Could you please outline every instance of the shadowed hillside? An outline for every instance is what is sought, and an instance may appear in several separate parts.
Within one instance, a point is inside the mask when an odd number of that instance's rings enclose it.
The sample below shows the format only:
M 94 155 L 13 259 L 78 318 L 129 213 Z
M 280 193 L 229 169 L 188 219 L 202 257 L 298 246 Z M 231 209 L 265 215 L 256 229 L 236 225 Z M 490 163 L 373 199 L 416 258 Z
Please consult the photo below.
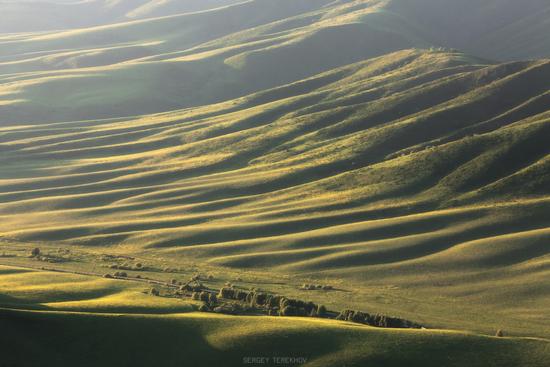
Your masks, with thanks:
M 537 14 L 546 12 L 547 7 L 538 0 L 531 0 L 517 8 L 519 3 L 506 0 L 494 0 L 480 11 L 472 11 L 474 2 L 394 1 L 370 0 L 332 2 L 328 0 L 282 0 L 278 1 L 254 0 L 196 13 L 169 12 L 169 16 L 148 18 L 98 27 L 55 32 L 0 36 L 0 110 L 4 123 L 15 124 L 69 121 L 141 115 L 220 102 L 290 83 L 352 63 L 408 48 L 454 47 L 471 54 L 494 60 L 528 59 L 550 55 L 550 46 L 547 41 L 548 23 Z M 188 2 L 163 2 L 162 7 L 170 7 Z M 114 7 L 127 10 L 128 4 L 122 1 Z M 87 2 L 80 6 L 98 6 L 97 2 Z
M 68 1 L 0 2 L 0 306 L 22 311 L 0 311 L 1 328 L 18 337 L 44 324 L 22 350 L 1 334 L 16 360 L 36 364 L 46 349 L 57 350 L 66 339 L 50 338 L 42 330 L 105 335 L 108 344 L 89 360 L 100 364 L 104 355 L 116 362 L 111 346 L 124 335 L 132 334 L 122 348 L 140 349 L 132 358 L 142 361 L 141 350 L 166 348 L 168 362 L 198 361 L 208 353 L 208 364 L 230 356 L 229 365 L 241 365 L 243 352 L 272 350 L 273 344 L 291 352 L 309 351 L 310 365 L 404 365 L 464 366 L 474 360 L 480 366 L 542 366 L 548 353 L 547 341 L 514 337 L 549 337 L 550 213 L 550 51 L 547 1 L 354 0 Z M 398 331 L 378 330 L 325 320 L 220 316 L 188 313 L 199 307 L 183 297 L 153 297 L 144 284 L 158 284 L 157 277 L 173 288 L 182 277 L 199 279 L 202 272 L 209 272 L 217 287 L 238 282 L 243 289 L 265 287 L 274 293 L 311 300 L 335 310 L 349 308 L 414 320 L 434 330 Z M 76 339 L 66 358 L 51 353 L 58 365 L 73 365 L 92 340 Z M 494 335 L 497 329 L 505 329 L 505 339 L 435 329 L 461 330 Z M 108 269 L 132 271 L 135 278 L 113 279 Z M 456 358 L 449 360 L 449 349 L 457 351 Z
M 443 278 L 454 278 L 457 286 L 472 281 L 463 275 L 466 268 L 474 274 L 498 272 L 491 277 L 507 282 L 516 270 L 530 279 L 533 286 L 542 286 L 546 269 L 539 264 L 547 258 L 548 221 L 547 170 L 549 148 L 545 141 L 549 131 L 548 96 L 550 61 L 489 64 L 458 53 L 410 50 L 396 53 L 340 68 L 305 80 L 216 105 L 136 118 L 6 127 L 2 131 L 1 227 L 4 237 L 24 241 L 44 241 L 91 246 L 109 246 L 115 243 L 129 251 L 144 250 L 236 268 L 268 268 L 285 272 L 324 272 L 327 276 L 394 281 L 392 274 L 416 274 L 404 283 L 419 286 L 437 274 Z M 532 296 L 546 300 L 544 293 Z
M 142 292 L 144 285 L 134 281 L 95 278 L 88 276 L 39 271 L 10 267 L 0 267 L 0 301 L 5 308 L 0 309 L 0 342 L 9 353 L 4 354 L 2 362 L 17 365 L 95 366 L 135 365 L 205 365 L 241 366 L 246 357 L 292 357 L 302 359 L 300 365 L 315 366 L 332 366 L 336 365 L 359 366 L 382 364 L 386 366 L 455 366 L 544 366 L 550 345 L 547 340 L 538 338 L 497 338 L 455 331 L 408 329 L 386 329 L 363 326 L 356 323 L 309 317 L 282 317 L 234 316 L 192 311 L 197 307 L 192 300 L 157 297 Z M 26 311 L 12 309 L 16 305 Z
M 97 0 L 80 1 L 76 0 L 26 0 L 22 1 L 4 0 L 0 2 L 0 33 L 9 33 L 57 30 L 95 26 L 123 21 L 127 20 L 170 15 L 178 13 L 184 13 L 202 11 L 238 3 L 239 0 Z
M 138 365 L 163 363 L 179 365 L 183 364 L 241 366 L 245 357 L 274 356 L 274 348 L 285 357 L 299 358 L 307 361 L 307 366 L 332 366 L 343 363 L 347 366 L 362 366 L 376 364 L 387 366 L 440 366 L 442 362 L 448 367 L 464 365 L 486 367 L 488 362 L 511 367 L 514 363 L 536 367 L 545 365 L 544 354 L 548 348 L 545 341 L 513 339 L 505 340 L 457 333 L 437 331 L 429 332 L 389 332 L 323 322 L 313 322 L 306 319 L 297 321 L 271 318 L 261 321 L 256 318 L 205 317 L 197 314 L 165 316 L 129 316 L 78 314 L 49 314 L 0 311 L 0 320 L 4 331 L 0 339 L 11 350 L 5 361 L 16 363 L 22 361 L 33 363 L 52 362 L 59 366 L 70 366 L 77 364 L 84 366 L 111 365 L 129 363 Z M 17 338 L 23 338 L 36 347 L 29 350 L 5 337 L 8 333 Z M 101 334 L 104 343 L 90 350 L 88 343 L 94 339 L 89 336 Z M 64 337 L 52 339 L 51 334 L 64 335 Z M 448 350 L 453 351 L 450 358 Z M 83 353 L 87 358 L 83 362 Z

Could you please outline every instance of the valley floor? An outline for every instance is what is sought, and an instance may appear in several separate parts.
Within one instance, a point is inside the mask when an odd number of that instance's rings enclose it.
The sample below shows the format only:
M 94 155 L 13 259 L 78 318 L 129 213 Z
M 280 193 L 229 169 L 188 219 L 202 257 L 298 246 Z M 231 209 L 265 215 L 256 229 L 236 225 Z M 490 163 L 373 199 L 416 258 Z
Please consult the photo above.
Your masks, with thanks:
M 175 366 L 182 365 L 205 366 L 240 366 L 249 364 L 327 366 L 498 366 L 521 366 L 544 367 L 550 356 L 550 340 L 539 338 L 506 337 L 496 338 L 473 333 L 432 329 L 420 330 L 405 330 L 376 328 L 340 321 L 313 318 L 221 315 L 210 313 L 197 313 L 195 301 L 152 296 L 148 294 L 149 284 L 132 279 L 128 280 L 106 279 L 98 276 L 40 270 L 11 266 L 0 266 L 0 316 L 2 355 L 2 363 L 7 366 Z

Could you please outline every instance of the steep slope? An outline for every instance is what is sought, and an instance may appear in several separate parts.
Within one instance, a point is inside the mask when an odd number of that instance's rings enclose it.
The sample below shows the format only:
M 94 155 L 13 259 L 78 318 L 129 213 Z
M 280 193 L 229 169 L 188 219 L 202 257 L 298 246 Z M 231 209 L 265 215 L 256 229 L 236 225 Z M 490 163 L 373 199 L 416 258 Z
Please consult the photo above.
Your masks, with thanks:
M 392 0 L 385 10 L 416 26 L 419 33 L 426 39 L 435 44 L 459 49 L 478 56 L 501 60 L 511 60 L 541 58 L 548 57 L 550 49 L 550 41 L 543 34 L 550 33 L 550 23 L 547 18 L 550 13 L 550 4 L 544 0 L 532 0 L 519 2 L 511 0 L 485 0 L 481 2 L 475 0 L 453 1 L 423 0 Z
M 359 279 L 388 276 L 384 269 L 399 270 L 397 274 L 426 270 L 406 283 L 420 285 L 431 276 L 451 277 L 450 270 L 480 272 L 504 268 L 521 271 L 542 287 L 544 268 L 537 265 L 547 257 L 548 155 L 550 61 L 543 61 L 488 65 L 458 53 L 410 51 L 403 51 L 331 71 L 316 77 L 221 104 L 137 118 L 7 127 L 1 130 L 2 169 L 0 207 L 3 236 L 24 241 L 52 241 L 105 247 L 115 243 L 130 251 L 145 250 L 237 268 L 268 268 L 285 272 L 317 272 Z M 495 248 L 484 243 L 501 244 Z
M 360 327 L 307 320 L 271 319 L 265 320 L 251 317 L 203 316 L 195 314 L 168 316 L 128 316 L 0 311 L 0 321 L 4 327 L 0 339 L 10 351 L 4 358 L 9 363 L 25 362 L 31 364 L 52 363 L 58 366 L 71 366 L 75 364 L 83 366 L 114 366 L 126 363 L 178 365 L 182 364 L 240 366 L 249 358 L 266 357 L 296 358 L 307 362 L 307 366 L 330 366 L 343 363 L 347 366 L 363 366 L 373 364 L 388 366 L 440 366 L 443 362 L 447 366 L 486 366 L 492 363 L 504 366 L 528 365 L 534 367 L 544 366 L 548 353 L 548 343 L 540 340 L 509 339 L 505 340 L 451 332 L 389 332 Z M 89 346 L 95 335 L 102 335 L 102 342 L 90 351 Z M 22 338 L 26 341 L 24 345 L 13 341 Z M 86 355 L 86 360 L 82 362 L 82 355 Z M 51 339 L 50 335 L 61 335 Z M 276 356 L 273 347 L 277 346 Z
M 472 333 L 444 330 L 406 330 L 374 328 L 352 323 L 318 318 L 237 316 L 193 312 L 193 300 L 151 296 L 142 292 L 145 285 L 135 281 L 107 279 L 87 276 L 0 266 L 0 324 L 2 328 L 0 339 L 4 349 L 3 362 L 15 365 L 98 366 L 139 365 L 206 365 L 241 366 L 246 357 L 285 357 L 300 358 L 301 364 L 311 366 L 330 366 L 344 364 L 348 366 L 382 365 L 389 366 L 459 366 L 544 366 L 550 352 L 550 341 L 538 338 L 494 338 Z
M 39 0 L 9 1 L 0 1 L 0 33 L 9 33 L 47 31 L 88 27 L 114 23 L 128 20 L 208 10 L 237 3 L 240 0 L 93 0 L 84 1 L 72 0 Z
M 517 2 L 494 0 L 477 12 L 472 12 L 473 2 L 439 2 L 416 0 L 412 2 L 373 0 L 331 2 L 327 0 L 285 0 L 277 1 L 255 0 L 202 12 L 172 15 L 91 28 L 41 34 L 7 35 L 0 38 L 0 110 L 4 124 L 70 121 L 140 115 L 216 103 L 290 83 L 345 65 L 406 48 L 453 47 L 490 59 L 512 59 L 550 56 L 550 46 L 547 41 L 548 24 L 544 15 L 549 6 L 537 0 L 531 0 L 517 9 Z M 511 14 L 517 22 L 507 25 Z
M 545 1 L 487 0 L 482 7 L 474 1 L 396 0 L 256 0 L 230 3 L 205 2 L 197 13 L 197 2 L 155 1 L 95 1 L 39 6 L 76 7 L 102 21 L 97 27 L 0 36 L 0 245 L 47 246 L 139 256 L 194 269 L 200 266 L 230 273 L 249 272 L 260 280 L 275 276 L 343 284 L 342 291 L 323 300 L 422 317 L 455 329 L 506 327 L 518 335 L 547 335 L 549 292 L 550 145 L 550 71 L 547 6 Z M 443 343 L 464 350 L 481 343 L 499 355 L 503 347 L 485 339 L 460 335 Z M 320 339 L 345 346 L 318 359 L 330 361 L 347 352 L 348 339 L 330 339 L 333 328 L 317 325 Z M 79 303 L 84 295 L 93 306 L 105 282 L 83 282 L 82 293 L 66 301 Z M 384 362 L 402 363 L 367 351 L 348 363 Z M 424 352 L 440 334 L 406 339 L 406 345 L 418 340 Z M 61 327 L 73 327 L 78 320 L 60 313 Z M 108 289 L 120 302 L 126 302 L 125 289 Z M 65 295 L 64 285 L 54 286 L 48 297 Z M 79 27 L 77 12 L 68 28 Z M 372 338 L 373 334 L 361 331 L 356 338 Z M 234 321 L 224 320 L 215 333 Z M 498 62 L 534 57 L 542 59 Z M 291 324 L 280 332 L 291 333 Z M 237 346 L 230 353 L 243 353 Z

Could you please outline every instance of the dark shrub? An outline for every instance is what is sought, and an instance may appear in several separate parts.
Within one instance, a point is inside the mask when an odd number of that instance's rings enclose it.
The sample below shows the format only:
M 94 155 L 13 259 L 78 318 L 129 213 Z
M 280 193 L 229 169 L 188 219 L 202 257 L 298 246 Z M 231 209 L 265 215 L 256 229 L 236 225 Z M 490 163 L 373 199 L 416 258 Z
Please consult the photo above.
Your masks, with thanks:
M 377 315 L 374 316 L 373 321 L 374 321 L 372 325 L 375 326 L 384 328 L 388 326 L 387 324 L 387 320 L 386 316 L 377 314 Z
M 365 323 L 365 322 L 369 315 L 359 311 L 356 311 L 351 318 L 350 322 L 351 321 L 358 323 Z
M 344 310 L 340 312 L 340 314 L 335 318 L 338 320 L 347 320 L 351 319 L 354 313 L 354 311 L 350 310 Z
M 169 282 L 173 285 L 176 285 L 177 284 L 177 280 L 175 279 L 171 279 L 171 282 Z
M 208 302 L 209 300 L 209 296 L 211 295 L 207 292 L 204 292 L 204 291 L 200 293 L 200 300 L 204 302 Z
M 254 291 L 247 293 L 246 299 L 245 299 L 247 303 L 251 304 L 253 301 L 255 294 L 255 292 Z
M 325 285 L 321 288 L 324 290 L 333 290 L 333 287 L 329 285 Z
M 218 295 L 219 298 L 228 299 L 234 299 L 235 294 L 235 290 L 234 289 L 223 287 L 225 288 L 221 288 Z
M 308 316 L 309 315 L 316 314 L 316 309 L 317 309 L 316 305 L 312 302 L 308 302 L 307 304 L 306 302 L 304 309 Z
M 292 306 L 287 306 L 283 308 L 279 311 L 280 316 L 297 316 L 298 313 L 296 308 Z
M 499 329 L 496 333 L 495 336 L 500 338 L 504 337 L 504 333 L 503 330 Z
M 280 296 L 273 296 L 269 299 L 268 303 L 269 307 L 273 308 L 276 307 L 278 308 L 280 305 L 280 304 L 282 297 Z
M 306 307 L 306 302 L 299 300 L 291 300 L 290 305 L 300 309 L 305 309 Z
M 323 305 L 319 305 L 317 311 L 317 316 L 321 317 L 325 317 L 327 313 L 326 307 Z
M 210 312 L 211 310 L 206 304 L 202 304 L 198 309 L 199 312 Z
M 216 304 L 217 302 L 217 298 L 216 294 L 212 293 L 210 293 L 209 296 L 209 300 L 207 301 L 211 304 Z
M 140 263 L 136 263 L 135 266 L 136 269 L 142 269 L 143 265 Z
M 160 291 L 158 289 L 154 288 L 152 288 L 150 292 L 152 294 L 150 295 L 158 296 L 160 295 Z
M 242 301 L 246 300 L 246 298 L 248 294 L 248 292 L 244 291 L 237 291 L 235 295 L 235 299 Z
M 255 294 L 251 303 L 253 304 L 251 305 L 256 305 L 261 306 L 265 305 L 267 297 L 267 295 L 263 293 L 255 293 Z
M 41 250 L 38 248 L 34 248 L 31 252 L 31 256 L 34 257 L 36 257 L 40 255 L 41 254 Z
M 103 277 L 108 279 L 112 279 L 114 277 L 112 275 L 107 273 L 107 275 L 106 273 Z

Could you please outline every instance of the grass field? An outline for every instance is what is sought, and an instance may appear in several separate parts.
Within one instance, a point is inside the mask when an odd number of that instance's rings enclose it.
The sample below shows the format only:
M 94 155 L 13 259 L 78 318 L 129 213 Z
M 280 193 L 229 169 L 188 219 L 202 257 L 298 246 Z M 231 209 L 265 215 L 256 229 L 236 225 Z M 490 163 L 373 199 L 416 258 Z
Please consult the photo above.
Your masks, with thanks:
M 0 3 L 0 329 L 1 345 L 11 352 L 0 366 L 81 365 L 84 354 L 90 365 L 150 365 L 162 360 L 167 365 L 242 365 L 244 357 L 305 357 L 311 366 L 545 366 L 550 357 L 550 283 L 550 226 L 550 144 L 550 58 L 548 6 L 544 1 L 483 0 L 479 1 L 392 0 L 98 1 L 72 3 Z M 326 319 L 220 315 L 195 312 L 201 304 L 189 299 L 150 296 L 151 284 L 187 280 L 197 274 L 210 274 L 208 285 L 217 290 L 227 282 L 325 305 L 333 311 L 352 309 L 404 318 L 425 325 L 427 330 L 388 330 Z M 17 14 L 43 18 L 23 34 Z M 109 279 L 102 276 L 122 267 L 130 272 L 130 279 Z M 303 291 L 302 284 L 331 285 L 332 290 Z M 492 337 L 502 328 L 505 338 Z M 37 246 L 42 255 L 29 256 Z
M 5 307 L 16 302 L 28 311 L 21 311 L 4 308 L 0 310 L 1 340 L 3 351 L 2 363 L 15 366 L 42 365 L 70 366 L 77 364 L 85 366 L 112 365 L 214 365 L 235 366 L 243 365 L 250 358 L 270 358 L 269 366 L 276 364 L 272 358 L 296 358 L 312 366 L 368 366 L 372 365 L 401 366 L 405 363 L 411 366 L 545 366 L 550 346 L 549 340 L 530 338 L 496 338 L 461 332 L 434 330 L 402 330 L 378 329 L 345 322 L 307 318 L 232 316 L 197 313 L 183 300 L 174 300 L 164 304 L 155 297 L 136 291 L 144 285 L 129 281 L 98 279 L 88 276 L 26 270 L 14 267 L 1 267 L 0 274 L 2 289 L 2 303 Z

